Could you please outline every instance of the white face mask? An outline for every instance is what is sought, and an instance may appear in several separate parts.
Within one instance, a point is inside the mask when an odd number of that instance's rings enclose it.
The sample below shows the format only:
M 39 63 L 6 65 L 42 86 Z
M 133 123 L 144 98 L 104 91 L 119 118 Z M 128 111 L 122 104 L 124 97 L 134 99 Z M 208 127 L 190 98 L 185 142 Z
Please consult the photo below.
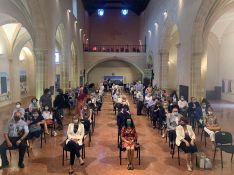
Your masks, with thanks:
M 21 107 L 18 103 L 16 106 L 16 108 L 20 108 Z
M 178 116 L 178 112 L 173 112 L 174 116 Z
M 45 110 L 49 110 L 49 108 L 47 107 L 45 107 Z
M 77 119 L 73 120 L 74 123 L 76 124 L 80 121 Z

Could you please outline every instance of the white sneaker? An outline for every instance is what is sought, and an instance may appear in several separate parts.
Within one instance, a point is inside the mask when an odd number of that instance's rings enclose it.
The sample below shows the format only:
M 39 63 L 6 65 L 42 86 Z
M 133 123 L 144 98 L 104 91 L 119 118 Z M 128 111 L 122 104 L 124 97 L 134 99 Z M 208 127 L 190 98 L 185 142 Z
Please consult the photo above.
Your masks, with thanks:
M 187 164 L 187 170 L 190 172 L 192 172 L 192 170 L 190 166 L 190 165 Z

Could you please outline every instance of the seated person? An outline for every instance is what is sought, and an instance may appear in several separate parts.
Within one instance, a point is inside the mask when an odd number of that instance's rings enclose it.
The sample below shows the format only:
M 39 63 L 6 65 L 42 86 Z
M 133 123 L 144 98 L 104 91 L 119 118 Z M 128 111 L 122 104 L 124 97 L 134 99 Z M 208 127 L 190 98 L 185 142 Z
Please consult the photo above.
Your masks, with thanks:
M 170 144 L 171 149 L 170 153 L 173 154 L 174 147 L 174 143 L 176 139 L 176 128 L 179 124 L 179 121 L 182 116 L 182 115 L 178 113 L 178 108 L 174 107 L 172 110 L 172 114 L 171 112 L 167 117 L 167 128 L 168 132 L 169 140 L 171 144 L 171 146 Z
M 188 102 L 185 100 L 183 96 L 182 95 L 179 101 L 178 100 L 179 111 L 185 118 L 187 115 L 188 106 Z
M 39 138 L 41 135 L 42 131 L 42 127 L 41 125 L 45 126 L 45 122 L 46 123 L 43 117 L 40 115 L 38 110 L 33 110 L 31 116 L 27 122 L 29 127 L 29 132 L 28 136 L 29 142 L 29 147 L 32 149 L 33 142 L 35 138 Z M 48 135 L 49 134 L 47 129 L 48 128 L 45 128 L 45 133 L 46 131 Z
M 129 107 L 127 106 L 121 106 L 121 110 L 120 111 L 117 115 L 117 124 L 119 131 L 121 130 L 124 125 L 124 123 L 127 118 L 131 118 L 131 115 L 129 111 Z
M 95 95 L 97 110 L 100 111 L 101 111 L 102 105 L 102 95 L 101 97 L 100 93 L 98 89 L 95 91 Z
M 212 146 L 213 151 L 215 147 L 215 133 L 221 130 L 221 128 L 218 123 L 217 120 L 216 116 L 215 116 L 212 108 L 210 107 L 209 107 L 206 115 L 204 115 L 202 120 L 199 121 L 203 124 L 204 128 L 204 130 L 210 137 L 212 144 L 213 142 Z
M 44 109 L 42 113 L 42 117 L 43 117 L 47 125 L 49 125 L 53 124 L 53 115 L 48 105 L 45 105 Z
M 24 121 L 25 109 L 21 107 L 21 103 L 20 102 L 16 102 L 15 107 L 14 111 L 13 109 L 12 119 L 14 116 L 15 112 L 20 112 L 22 115 L 21 116 Z
M 67 135 L 66 146 L 70 152 L 70 165 L 69 174 L 73 174 L 74 172 L 73 167 L 75 158 L 75 154 L 76 155 L 80 162 L 80 165 L 84 165 L 84 162 L 80 155 L 80 151 L 81 147 L 83 144 L 83 140 L 85 132 L 84 125 L 82 124 L 77 116 L 74 116 L 73 118 L 73 122 L 68 125 Z
M 168 111 L 169 105 L 167 101 L 163 101 L 162 104 L 162 110 L 161 108 L 158 120 L 159 127 L 161 128 L 163 132 L 162 133 L 162 138 L 165 138 L 166 134 L 167 122 L 167 117 L 169 114 L 169 109 Z
M 123 95 L 122 96 L 121 104 L 124 106 L 130 106 L 129 102 L 126 97 L 127 96 Z
M 40 108 L 37 98 L 35 98 L 35 97 L 31 99 L 31 102 L 29 106 L 29 112 L 32 112 L 34 110 L 40 110 Z
M 195 141 L 196 137 L 194 132 L 191 126 L 187 124 L 189 123 L 188 122 L 187 118 L 183 117 L 181 117 L 179 122 L 180 124 L 180 125 L 176 127 L 176 145 L 179 146 L 185 152 L 186 156 L 187 167 L 188 171 L 192 171 L 193 167 L 193 153 L 197 152 L 197 148 L 195 144 Z
M 0 152 L 2 163 L 2 167 L 1 165 L 0 169 L 5 168 L 9 166 L 9 163 L 7 159 L 6 152 L 7 149 L 19 149 L 19 158 L 18 165 L 20 168 L 24 168 L 24 155 L 26 151 L 27 145 L 26 140 L 25 140 L 29 132 L 28 126 L 26 122 L 21 119 L 21 115 L 23 115 L 19 112 L 15 112 L 14 115 L 14 116 L 9 122 L 7 125 L 4 130 L 4 137 L 5 141 L 0 146 Z
M 153 123 L 153 127 L 156 128 L 156 122 L 160 120 L 159 119 L 161 108 L 160 107 L 160 103 L 156 103 L 154 106 L 152 113 Z
M 86 105 L 85 104 L 80 113 L 80 115 L 81 119 L 88 120 L 89 120 L 91 124 L 92 120 L 92 109 L 91 109 Z
M 127 150 L 128 162 L 128 170 L 133 170 L 133 162 L 134 156 L 135 146 L 137 139 L 137 134 L 135 128 L 135 126 L 133 122 L 132 118 L 129 118 L 125 120 L 124 125 L 121 131 L 121 133 L 122 147 L 126 149 Z

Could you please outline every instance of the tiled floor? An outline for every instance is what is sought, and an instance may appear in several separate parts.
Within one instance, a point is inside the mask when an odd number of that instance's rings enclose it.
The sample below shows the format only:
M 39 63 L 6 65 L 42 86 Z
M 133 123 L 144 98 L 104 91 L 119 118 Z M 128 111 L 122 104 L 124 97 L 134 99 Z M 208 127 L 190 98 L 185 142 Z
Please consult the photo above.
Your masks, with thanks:
M 210 175 L 230 175 L 234 174 L 234 169 L 230 161 L 230 155 L 224 154 L 224 168 L 221 170 L 220 159 L 220 153 L 218 152 L 216 161 L 215 161 L 213 170 L 200 170 L 196 168 L 192 173 L 187 172 L 183 153 L 181 153 L 181 166 L 178 167 L 177 158 L 172 159 L 169 153 L 169 148 L 164 139 L 162 139 L 159 133 L 150 126 L 150 122 L 143 116 L 140 117 L 135 115 L 136 113 L 135 105 L 131 102 L 131 108 L 139 137 L 138 139 L 142 146 L 141 159 L 142 161 L 140 166 L 135 163 L 135 171 L 129 171 L 126 169 L 127 165 L 127 160 L 123 159 L 123 165 L 119 165 L 118 151 L 117 146 L 117 133 L 115 116 L 112 110 L 112 104 L 110 95 L 107 94 L 104 98 L 104 105 L 102 110 L 97 117 L 95 132 L 92 138 L 91 147 L 86 147 L 86 153 L 85 166 L 81 168 L 76 160 L 76 174 L 79 175 L 130 175 L 156 175 L 163 174 L 167 175 L 188 174 L 201 175 L 205 174 Z M 0 170 L 0 174 L 19 175 L 63 175 L 68 174 L 68 160 L 63 168 L 62 163 L 62 151 L 61 142 L 65 139 L 66 129 L 56 137 L 47 136 L 47 142 L 41 150 L 39 141 L 36 142 L 29 158 L 25 155 L 25 163 L 26 167 L 22 170 L 17 168 L 18 153 L 14 150 L 13 153 L 10 168 L 5 170 Z M 214 106 L 217 112 L 220 124 L 227 130 L 234 134 L 234 119 L 232 115 L 234 112 L 234 104 L 231 104 L 223 102 L 214 102 Z M 213 153 L 210 149 L 211 145 L 208 144 L 207 148 L 204 147 L 204 143 L 200 143 L 200 136 L 198 136 L 198 143 L 199 150 L 203 151 L 210 157 L 212 157 Z M 7 113 L 13 107 L 7 107 L 5 108 L 0 108 L 0 113 L 1 121 L 6 120 Z M 70 117 L 66 117 L 66 124 L 70 121 Z M 0 124 L 1 128 L 2 130 L 2 124 Z

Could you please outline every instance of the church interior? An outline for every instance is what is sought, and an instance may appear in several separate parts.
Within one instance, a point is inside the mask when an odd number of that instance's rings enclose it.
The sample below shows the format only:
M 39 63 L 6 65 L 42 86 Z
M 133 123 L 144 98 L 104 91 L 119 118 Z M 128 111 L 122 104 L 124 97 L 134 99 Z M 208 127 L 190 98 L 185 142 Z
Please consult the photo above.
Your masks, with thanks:
M 63 175 L 67 174 L 84 175 L 118 175 L 122 174 L 137 175 L 174 175 L 178 174 L 211 175 L 233 175 L 234 171 L 232 159 L 234 152 L 232 144 L 234 105 L 234 48 L 234 0 L 229 0 L 0 0 L 0 175 Z

